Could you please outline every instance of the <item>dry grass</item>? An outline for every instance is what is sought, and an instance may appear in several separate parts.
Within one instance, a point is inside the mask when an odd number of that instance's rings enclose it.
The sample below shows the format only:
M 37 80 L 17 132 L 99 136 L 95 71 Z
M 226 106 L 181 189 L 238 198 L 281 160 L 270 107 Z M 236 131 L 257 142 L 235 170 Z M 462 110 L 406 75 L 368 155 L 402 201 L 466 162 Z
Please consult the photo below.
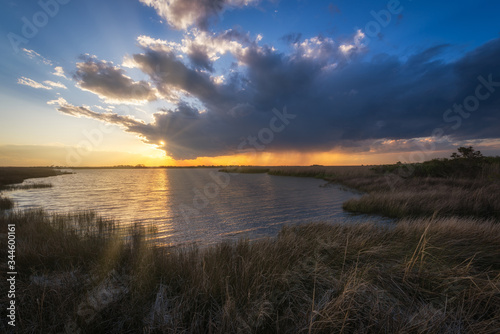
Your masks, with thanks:
M 444 178 L 418 178 L 404 179 L 393 175 L 388 176 L 381 176 L 370 179 L 356 179 L 348 180 L 342 183 L 357 189 L 368 191 L 368 194 L 360 198 L 347 201 L 343 206 L 348 211 L 364 213 L 374 213 L 397 218 L 401 218 L 413 216 L 464 216 L 500 219 L 500 182 L 496 182 L 485 179 L 466 179 Z
M 145 232 L 136 226 L 131 232 L 133 237 L 124 241 L 114 223 L 90 213 L 63 215 L 49 215 L 40 210 L 13 213 L 1 216 L 2 229 L 9 223 L 15 223 L 18 241 L 18 317 L 17 332 L 126 333 L 179 333 L 395 333 L 496 333 L 500 324 L 500 224 L 474 219 L 449 218 L 401 220 L 396 226 L 334 224 L 311 224 L 284 228 L 277 238 L 252 242 L 222 243 L 205 249 L 187 248 L 178 249 L 162 248 L 146 241 Z M 0 250 L 5 253 L 5 237 Z

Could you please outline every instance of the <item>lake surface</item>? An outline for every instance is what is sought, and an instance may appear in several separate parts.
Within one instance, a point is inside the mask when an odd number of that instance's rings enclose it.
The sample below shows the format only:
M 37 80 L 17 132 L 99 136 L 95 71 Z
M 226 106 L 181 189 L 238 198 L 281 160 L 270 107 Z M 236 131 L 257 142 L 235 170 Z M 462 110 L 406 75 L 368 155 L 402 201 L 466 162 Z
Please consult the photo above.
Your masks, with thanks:
M 221 173 L 212 168 L 192 169 L 90 169 L 74 170 L 75 174 L 27 180 L 23 183 L 41 182 L 54 184 L 52 188 L 9 191 L 8 196 L 14 200 L 18 209 L 41 207 L 50 212 L 62 212 L 91 209 L 102 215 L 113 218 L 123 224 L 130 224 L 136 222 L 155 225 L 161 242 L 174 245 L 194 243 L 205 245 L 227 239 L 237 239 L 243 237 L 251 239 L 276 236 L 283 225 L 312 222 L 359 221 L 388 220 L 374 216 L 354 216 L 342 210 L 342 202 L 360 195 L 333 186 L 323 187 L 325 181 L 312 178 L 273 176 L 265 174 L 233 174 Z

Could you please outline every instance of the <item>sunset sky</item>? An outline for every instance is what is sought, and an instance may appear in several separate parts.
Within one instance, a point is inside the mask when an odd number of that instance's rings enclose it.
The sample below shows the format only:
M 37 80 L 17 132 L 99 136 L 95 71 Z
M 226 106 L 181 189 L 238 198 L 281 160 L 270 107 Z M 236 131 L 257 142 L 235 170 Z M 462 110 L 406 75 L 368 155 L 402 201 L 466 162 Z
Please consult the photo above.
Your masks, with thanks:
M 0 166 L 52 165 L 65 166 L 105 166 L 123 164 L 170 165 L 231 164 L 282 165 L 353 165 L 419 161 L 448 156 L 459 146 L 471 145 L 488 155 L 500 155 L 500 2 L 492 0 L 441 2 L 422 0 L 381 1 L 233 0 L 62 0 L 20 1 L 6 0 L 0 14 L 2 63 L 0 81 Z

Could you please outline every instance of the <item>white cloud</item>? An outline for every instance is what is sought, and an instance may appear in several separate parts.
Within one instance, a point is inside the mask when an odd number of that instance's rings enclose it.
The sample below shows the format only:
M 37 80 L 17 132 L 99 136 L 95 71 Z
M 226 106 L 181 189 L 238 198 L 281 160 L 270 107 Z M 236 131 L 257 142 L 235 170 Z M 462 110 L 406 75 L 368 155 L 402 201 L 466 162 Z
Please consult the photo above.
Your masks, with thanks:
M 48 101 L 47 104 L 50 105 L 57 105 L 61 106 L 66 105 L 68 104 L 66 100 L 64 98 L 60 97 L 57 99 Z
M 220 85 L 224 83 L 225 82 L 225 78 L 224 75 L 220 75 L 220 76 L 211 77 L 212 81 L 217 85 Z
M 45 58 L 38 53 L 36 51 L 24 48 L 21 50 L 31 59 L 38 59 L 47 65 L 52 65 L 52 62 L 49 60 Z
M 168 24 L 177 29 L 186 29 L 194 25 L 202 27 L 206 27 L 210 18 L 216 16 L 227 8 L 237 8 L 256 4 L 261 0 L 140 0 L 140 2 L 155 9 L 158 15 L 165 19 L 168 23 Z
M 144 48 L 148 48 L 155 51 L 171 52 L 172 50 L 177 48 L 180 46 L 178 43 L 165 41 L 160 39 L 155 39 L 149 36 L 141 35 L 137 38 L 137 41 L 140 46 Z
M 306 58 L 317 59 L 324 59 L 332 57 L 336 52 L 335 43 L 332 39 L 328 38 L 313 37 L 309 39 L 305 39 L 302 43 L 296 42 L 294 46 L 302 57 Z
M 197 50 L 202 49 L 211 61 L 217 60 L 220 56 L 229 53 L 236 56 L 241 55 L 247 49 L 236 38 L 246 37 L 230 29 L 218 34 L 201 31 L 197 29 L 193 29 L 183 37 L 181 51 L 187 54 L 191 54 Z
M 52 88 L 50 85 L 48 86 L 45 85 L 35 81 L 29 78 L 22 76 L 24 77 L 18 78 L 18 79 L 17 83 L 19 84 L 28 86 L 36 89 L 40 89 L 51 90 Z
M 54 69 L 53 75 L 65 78 L 67 77 L 65 76 L 63 68 L 60 66 L 56 66 Z
M 49 80 L 45 80 L 47 81 L 44 81 L 44 85 L 45 84 L 54 88 L 68 89 L 67 88 L 64 84 L 63 84 L 59 82 L 54 82 Z
M 356 34 L 354 35 L 353 40 L 351 43 L 347 43 L 341 44 L 339 48 L 342 53 L 347 56 L 355 52 L 359 52 L 363 51 L 366 47 L 366 46 L 363 42 L 364 37 L 365 39 L 365 35 L 361 30 L 357 30 Z

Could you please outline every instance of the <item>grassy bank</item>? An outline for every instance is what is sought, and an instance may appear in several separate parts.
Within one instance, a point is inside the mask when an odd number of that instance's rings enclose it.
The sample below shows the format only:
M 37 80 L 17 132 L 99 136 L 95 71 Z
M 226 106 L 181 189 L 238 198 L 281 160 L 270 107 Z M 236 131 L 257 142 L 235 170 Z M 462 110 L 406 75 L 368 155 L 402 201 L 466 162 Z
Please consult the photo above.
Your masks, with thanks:
M 27 179 L 34 178 L 39 178 L 67 174 L 67 172 L 63 172 L 52 168 L 46 167 L 0 167 L 0 189 L 4 188 L 5 186 L 20 183 Z
M 2 191 L 6 190 L 27 189 L 47 188 L 53 186 L 49 183 L 34 183 L 23 185 L 14 185 L 30 178 L 39 178 L 67 174 L 67 172 L 63 172 L 52 168 L 30 167 L 0 167 L 0 211 L 10 209 L 14 207 L 14 203 L 10 198 L 2 196 Z
M 120 230 L 112 221 L 101 218 L 91 212 L 54 216 L 39 210 L 0 215 L 2 233 L 6 233 L 6 223 L 16 223 L 17 251 L 17 289 L 18 321 L 16 327 L 18 333 L 44 332 L 93 333 L 179 332 L 192 333 L 270 332 L 291 333 L 385 333 L 389 332 L 422 333 L 455 333 L 459 332 L 494 333 L 500 326 L 500 225 L 487 221 L 460 218 L 403 220 L 393 227 L 385 227 L 375 224 L 345 225 L 310 224 L 284 228 L 277 238 L 252 242 L 222 243 L 202 250 L 161 248 L 146 240 L 140 228 L 134 228 L 128 241 L 120 237 Z M 2 238 L 1 257 L 6 258 L 5 238 Z M 3 294 L 0 298 L 4 306 L 7 295 Z

